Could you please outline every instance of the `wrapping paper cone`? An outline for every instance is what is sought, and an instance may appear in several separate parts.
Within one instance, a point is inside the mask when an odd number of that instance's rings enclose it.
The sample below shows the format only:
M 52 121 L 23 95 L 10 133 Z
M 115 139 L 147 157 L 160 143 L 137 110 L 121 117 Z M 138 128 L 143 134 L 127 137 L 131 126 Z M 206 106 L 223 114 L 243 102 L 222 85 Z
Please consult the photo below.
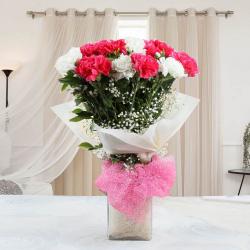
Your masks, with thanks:
M 159 121 L 152 125 L 142 134 L 131 133 L 126 130 L 118 129 L 107 129 L 96 126 L 96 130 L 103 145 L 104 149 L 107 153 L 117 154 L 126 153 L 133 153 L 156 152 L 166 144 L 173 135 L 178 131 L 194 110 L 199 103 L 199 99 L 186 95 L 180 93 L 176 93 L 176 102 L 171 111 L 164 115 Z M 88 135 L 86 125 L 84 122 L 72 122 L 68 121 L 75 115 L 71 111 L 76 108 L 74 102 L 70 102 L 61 104 L 51 108 L 55 113 L 72 131 L 81 141 L 90 143 L 94 145 L 99 143 L 97 139 L 95 139 L 95 135 L 92 136 Z

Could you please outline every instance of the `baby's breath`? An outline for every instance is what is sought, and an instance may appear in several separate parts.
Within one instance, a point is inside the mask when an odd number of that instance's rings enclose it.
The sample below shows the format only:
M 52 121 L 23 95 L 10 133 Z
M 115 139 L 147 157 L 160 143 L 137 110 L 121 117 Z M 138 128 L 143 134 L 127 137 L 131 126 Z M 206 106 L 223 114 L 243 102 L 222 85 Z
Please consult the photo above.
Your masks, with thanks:
M 114 81 L 111 80 L 109 83 L 108 87 L 105 88 L 105 90 L 109 91 L 113 96 L 117 98 L 121 96 L 121 93 L 115 85 Z

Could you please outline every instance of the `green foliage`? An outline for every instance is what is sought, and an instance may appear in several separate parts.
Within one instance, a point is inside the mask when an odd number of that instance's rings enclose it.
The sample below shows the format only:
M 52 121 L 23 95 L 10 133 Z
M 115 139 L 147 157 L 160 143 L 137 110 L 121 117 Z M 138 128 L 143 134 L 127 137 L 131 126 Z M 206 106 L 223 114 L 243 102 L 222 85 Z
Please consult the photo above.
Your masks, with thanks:
M 76 114 L 78 115 L 70 119 L 71 122 L 78 122 L 84 119 L 91 119 L 93 116 L 93 114 L 87 111 L 81 111 L 81 112 Z
M 91 144 L 87 142 L 84 142 L 82 143 L 78 146 L 84 149 L 90 150 L 94 150 L 102 148 L 102 144 L 99 144 L 94 146 Z
M 70 120 L 76 122 L 86 119 L 92 119 L 93 123 L 105 128 L 109 128 L 126 129 L 131 132 L 140 133 L 151 125 L 161 116 L 166 98 L 166 95 L 171 91 L 171 87 L 175 79 L 171 76 L 169 74 L 165 77 L 161 74 L 154 78 L 148 79 L 142 79 L 136 74 L 131 78 L 129 80 L 125 78 L 115 81 L 108 77 L 102 75 L 94 82 L 88 82 L 76 75 L 70 70 L 67 75 L 60 79 L 62 86 L 62 90 L 68 89 L 71 91 L 75 98 L 76 105 L 82 105 L 85 110 L 78 108 L 73 111 L 76 116 Z M 114 161 L 125 161 L 127 164 L 140 162 L 135 154 L 113 155 L 110 157 Z M 80 146 L 89 150 L 94 150 L 99 148 L 83 142 Z
M 151 125 L 161 115 L 163 105 L 165 100 L 165 96 L 170 90 L 174 79 L 169 74 L 167 77 L 159 76 L 159 77 L 147 80 L 141 79 L 137 76 L 136 76 L 129 80 L 124 78 L 114 82 L 110 82 L 109 78 L 102 76 L 101 80 L 91 83 L 89 83 L 69 73 L 67 76 L 60 80 L 64 85 L 66 80 L 71 89 L 77 105 L 84 104 L 86 109 L 85 113 L 76 112 L 78 118 L 72 118 L 76 121 L 84 119 L 93 119 L 94 123 L 103 127 L 124 128 L 137 133 Z M 115 90 L 116 96 L 114 93 Z
M 63 82 L 65 83 L 62 83 L 61 90 L 62 91 L 63 91 L 69 86 L 67 82 Z
M 76 108 L 76 109 L 71 112 L 75 114 L 80 114 L 83 110 L 79 108 Z
M 74 74 L 74 71 L 69 71 L 66 75 L 65 77 L 59 79 L 59 82 L 63 84 L 64 85 L 62 86 L 67 85 L 66 87 L 68 87 L 68 86 L 72 88 L 77 87 L 80 83 L 81 85 L 82 79 Z M 65 87 L 64 88 L 65 90 Z
M 112 163 L 123 162 L 127 164 L 128 166 L 132 166 L 137 163 L 140 163 L 140 160 L 136 154 L 112 154 L 111 153 L 110 158 L 112 162 Z

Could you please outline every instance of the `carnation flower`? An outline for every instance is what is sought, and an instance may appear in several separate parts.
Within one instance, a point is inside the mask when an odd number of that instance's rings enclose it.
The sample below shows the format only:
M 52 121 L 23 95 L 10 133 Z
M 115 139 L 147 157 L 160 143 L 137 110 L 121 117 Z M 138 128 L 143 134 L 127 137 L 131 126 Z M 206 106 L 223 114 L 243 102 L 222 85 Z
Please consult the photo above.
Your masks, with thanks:
M 194 77 L 197 73 L 198 75 L 198 67 L 196 61 L 186 53 L 184 52 L 175 52 L 174 55 L 173 55 L 176 60 L 180 61 L 189 77 Z
M 86 44 L 80 47 L 80 50 L 83 56 L 88 56 L 95 55 L 96 53 L 96 45 L 92 43 L 86 43 Z
M 113 71 L 115 71 L 114 74 L 115 79 L 118 80 L 124 77 L 128 79 L 132 77 L 134 77 L 133 76 L 135 72 L 132 67 L 131 59 L 130 56 L 122 54 L 121 53 L 120 57 L 114 60 L 113 59 L 112 66 Z
M 164 53 L 165 56 L 168 57 L 172 55 L 174 51 L 174 49 L 170 46 L 164 42 L 157 40 L 148 40 L 150 41 L 145 41 L 145 46 L 146 54 L 154 57 L 156 54 L 157 53 Z
M 145 43 L 143 39 L 135 38 L 127 38 L 126 41 L 127 49 L 132 52 L 136 53 L 140 53 L 145 54 L 145 48 L 144 50 Z
M 138 73 L 139 71 L 139 76 L 142 78 L 147 79 L 154 76 L 158 73 L 158 70 L 159 66 L 156 59 L 151 56 L 147 55 L 137 54 L 139 53 L 133 53 L 131 56 L 133 67 Z
M 111 40 L 111 41 L 113 48 L 114 52 L 118 53 L 117 52 L 124 54 L 127 54 L 126 43 L 124 39 L 121 39 L 117 40 Z
M 108 76 L 111 70 L 111 64 L 110 60 L 109 60 L 103 56 L 101 55 L 95 57 L 95 65 L 98 71 L 102 74 L 106 76 Z
M 81 48 L 81 52 L 83 56 L 100 55 L 102 55 L 107 56 L 112 54 L 121 53 L 125 54 L 127 53 L 126 48 L 126 44 L 124 40 L 122 39 L 118 39 L 120 40 L 102 40 L 93 44 L 94 43 L 89 43 L 82 46 Z
M 162 76 L 167 76 L 168 72 L 169 72 L 168 67 L 166 60 L 166 59 L 165 57 L 161 57 L 158 61 L 159 67 L 159 72 L 160 72 L 164 75 Z
M 76 69 L 75 68 L 76 62 L 82 58 L 82 55 L 80 51 L 80 48 L 74 47 L 73 47 L 64 55 L 58 58 L 55 65 L 56 70 L 58 71 L 61 76 L 65 76 L 66 75 L 68 71 Z
M 79 62 L 77 66 L 75 71 L 76 73 L 77 74 L 82 77 L 87 81 L 95 81 L 100 74 L 107 76 L 109 75 L 111 68 L 111 62 L 106 58 L 102 55 L 99 55 L 97 56 L 83 57 Z
M 167 68 L 170 75 L 175 78 L 181 78 L 186 76 L 184 69 L 181 63 L 175 59 L 171 57 L 167 57 L 164 63 L 164 64 Z
M 98 55 L 102 55 L 107 56 L 109 54 L 113 53 L 114 49 L 112 45 L 111 41 L 107 40 L 101 40 L 100 42 L 96 43 L 96 51 Z

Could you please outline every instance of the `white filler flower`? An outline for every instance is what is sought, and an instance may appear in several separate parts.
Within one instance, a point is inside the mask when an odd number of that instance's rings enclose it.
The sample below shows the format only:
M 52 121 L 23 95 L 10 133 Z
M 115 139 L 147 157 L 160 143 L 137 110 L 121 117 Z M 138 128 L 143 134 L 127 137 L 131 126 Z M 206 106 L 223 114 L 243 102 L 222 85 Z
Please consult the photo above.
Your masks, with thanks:
M 145 54 L 145 48 L 144 50 L 145 43 L 143 39 L 138 38 L 134 38 L 130 37 L 132 38 L 126 38 L 125 41 L 126 41 L 126 45 L 127 49 L 136 53 L 140 53 Z
M 82 58 L 82 54 L 81 53 L 80 48 L 74 47 L 72 47 L 66 54 L 58 58 L 55 65 L 56 70 L 58 71 L 61 76 L 65 76 L 69 70 L 73 70 L 75 69 L 75 65 L 76 61 Z
M 114 77 L 117 81 L 118 80 L 125 77 L 126 78 L 128 79 L 132 77 L 135 73 L 132 67 L 131 59 L 130 56 L 122 54 L 118 58 L 112 61 L 112 68 L 114 72 L 115 70 Z
M 175 59 L 171 57 L 170 57 L 166 58 L 166 59 L 164 63 L 164 67 L 167 67 L 168 71 L 168 72 L 171 76 L 175 78 L 179 78 L 186 77 L 185 71 L 183 66 L 180 62 Z

